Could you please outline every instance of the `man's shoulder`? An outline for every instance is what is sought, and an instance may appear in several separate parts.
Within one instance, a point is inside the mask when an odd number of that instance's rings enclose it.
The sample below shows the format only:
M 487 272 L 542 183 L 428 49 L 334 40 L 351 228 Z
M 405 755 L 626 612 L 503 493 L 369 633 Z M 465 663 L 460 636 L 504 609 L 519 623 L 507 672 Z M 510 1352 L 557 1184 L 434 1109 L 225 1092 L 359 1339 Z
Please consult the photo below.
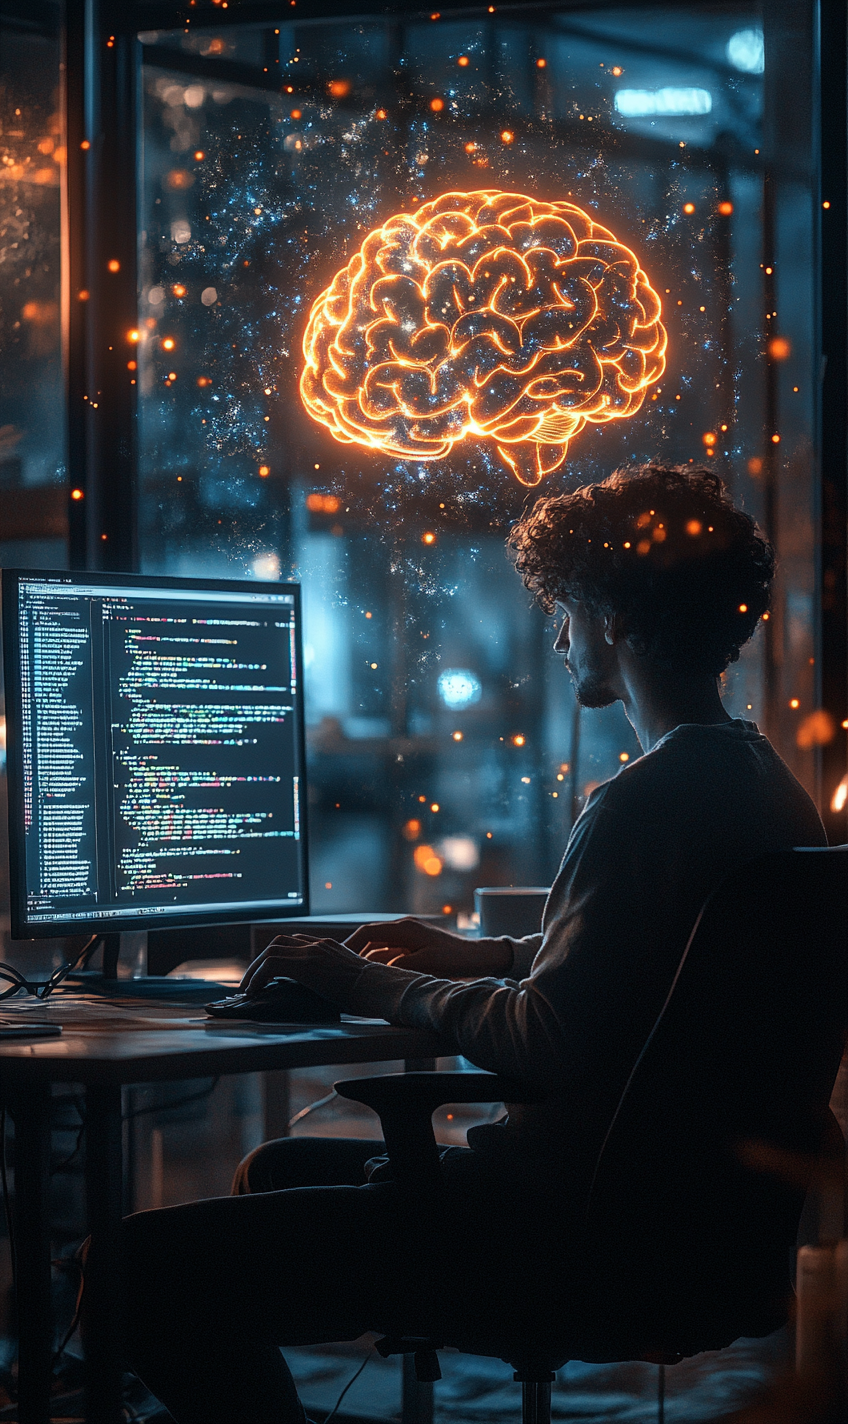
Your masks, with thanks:
M 645 823 L 656 819 L 665 823 L 670 819 L 696 820 L 701 813 L 728 823 L 739 817 L 777 815 L 796 826 L 800 844 L 817 843 L 820 821 L 814 803 L 772 745 L 754 724 L 735 718 L 733 722 L 714 725 L 687 724 L 666 735 L 652 750 L 626 766 L 594 793 L 593 801 L 599 811 L 614 812 Z

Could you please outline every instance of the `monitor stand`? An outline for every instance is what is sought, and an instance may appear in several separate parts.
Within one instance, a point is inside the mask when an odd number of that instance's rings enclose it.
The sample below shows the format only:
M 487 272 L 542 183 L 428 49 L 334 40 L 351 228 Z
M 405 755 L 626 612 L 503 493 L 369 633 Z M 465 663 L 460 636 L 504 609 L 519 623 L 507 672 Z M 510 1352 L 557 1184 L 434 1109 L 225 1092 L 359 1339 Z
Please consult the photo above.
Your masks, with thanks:
M 136 978 L 118 978 L 118 965 L 121 947 L 121 935 L 117 931 L 99 936 L 103 949 L 102 970 L 94 970 L 86 968 L 70 973 L 64 983 L 82 993 L 114 998 L 149 999 L 164 999 L 191 1004 L 223 998 L 235 992 L 235 986 L 212 980 L 189 978 L 182 979 L 161 975 L 152 976 L 144 974 Z

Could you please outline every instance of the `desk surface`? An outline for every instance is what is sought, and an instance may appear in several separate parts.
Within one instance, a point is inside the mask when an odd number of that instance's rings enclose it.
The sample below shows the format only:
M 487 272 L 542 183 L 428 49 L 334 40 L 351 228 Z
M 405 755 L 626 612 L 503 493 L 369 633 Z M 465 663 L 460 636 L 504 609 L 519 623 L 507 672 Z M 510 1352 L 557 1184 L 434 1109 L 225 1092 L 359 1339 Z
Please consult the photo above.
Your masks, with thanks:
M 426 1032 L 355 1019 L 329 1025 L 274 1025 L 206 1019 L 196 1007 L 152 1002 L 92 1005 L 90 1015 L 58 997 L 43 1004 L 4 1003 L 1 1016 L 65 1023 L 61 1037 L 26 1040 L 0 1040 L 0 1086 L 66 1081 L 112 1085 L 311 1066 L 450 1056 L 456 1047 Z

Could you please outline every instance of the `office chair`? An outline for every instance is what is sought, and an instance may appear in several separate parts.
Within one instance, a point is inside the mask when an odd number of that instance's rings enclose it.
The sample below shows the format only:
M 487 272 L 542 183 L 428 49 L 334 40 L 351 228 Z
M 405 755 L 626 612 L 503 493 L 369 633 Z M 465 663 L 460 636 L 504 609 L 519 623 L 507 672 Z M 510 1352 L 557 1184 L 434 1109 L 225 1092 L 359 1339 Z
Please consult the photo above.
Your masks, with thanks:
M 511 1330 L 506 1308 L 502 1330 L 485 1335 L 469 1323 L 433 1338 L 389 1337 L 377 1344 L 382 1353 L 414 1353 L 419 1379 L 439 1378 L 435 1350 L 446 1345 L 509 1362 L 523 1388 L 522 1424 L 549 1424 L 553 1373 L 571 1359 L 592 1362 L 646 1360 L 659 1364 L 659 1419 L 663 1419 L 665 1366 L 700 1352 L 724 1348 L 740 1337 L 763 1337 L 787 1322 L 792 1260 L 806 1191 L 828 1155 L 842 1182 L 845 1146 L 828 1106 L 845 1041 L 848 974 L 848 847 L 780 852 L 762 856 L 733 872 L 707 900 L 689 939 L 662 1011 L 635 1062 L 596 1161 L 591 1187 L 574 1228 L 574 1255 L 559 1317 L 536 1319 L 531 1330 Z M 440 1190 L 439 1156 L 430 1117 L 441 1103 L 532 1100 L 532 1091 L 490 1073 L 391 1074 L 337 1083 L 337 1092 L 377 1111 L 398 1189 L 423 1206 Z

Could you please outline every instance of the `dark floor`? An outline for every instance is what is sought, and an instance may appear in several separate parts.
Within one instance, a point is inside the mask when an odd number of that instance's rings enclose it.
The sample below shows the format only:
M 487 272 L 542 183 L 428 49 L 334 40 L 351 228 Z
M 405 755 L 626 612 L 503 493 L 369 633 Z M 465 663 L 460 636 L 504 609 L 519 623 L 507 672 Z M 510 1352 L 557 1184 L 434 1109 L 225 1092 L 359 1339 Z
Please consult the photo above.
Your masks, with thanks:
M 782 1331 L 762 1341 L 740 1341 L 720 1354 L 704 1354 L 667 1370 L 665 1424 L 686 1420 L 688 1424 L 710 1424 L 751 1403 L 785 1366 L 790 1350 L 787 1332 Z M 657 1420 L 657 1367 L 645 1364 L 589 1365 L 574 1362 L 559 1372 L 552 1393 L 553 1418 L 597 1424 L 603 1421 L 643 1424 Z M 507 1364 L 445 1351 L 440 1354 L 443 1379 L 435 1385 L 435 1417 L 438 1424 L 486 1424 L 490 1421 L 519 1421 L 522 1395 Z M 287 1355 L 308 1413 L 327 1413 L 363 1358 L 362 1344 L 288 1350 Z M 397 1421 L 400 1407 L 400 1367 L 396 1361 L 384 1361 L 375 1353 L 361 1376 L 346 1395 L 341 1414 Z

